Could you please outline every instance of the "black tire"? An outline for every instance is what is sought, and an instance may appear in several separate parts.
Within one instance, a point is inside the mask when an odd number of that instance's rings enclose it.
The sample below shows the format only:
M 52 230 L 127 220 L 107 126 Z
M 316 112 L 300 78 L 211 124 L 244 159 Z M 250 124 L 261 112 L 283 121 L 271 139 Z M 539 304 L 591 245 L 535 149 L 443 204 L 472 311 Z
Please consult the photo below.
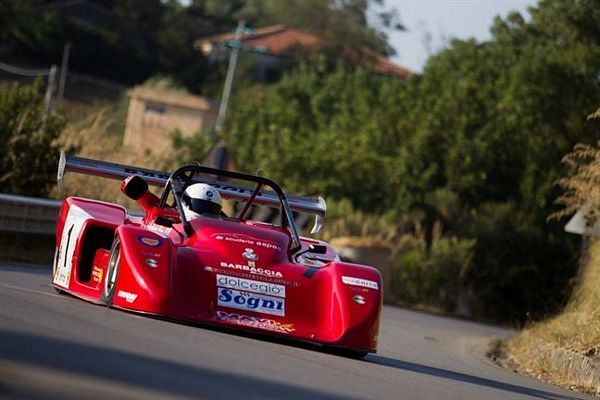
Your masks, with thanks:
M 100 300 L 107 306 L 109 307 L 112 305 L 116 283 L 117 283 L 121 254 L 120 246 L 120 242 L 118 238 L 115 238 L 112 245 L 106 275 L 104 281 L 102 293 Z
M 361 359 L 365 357 L 368 353 L 367 351 L 363 351 L 343 348 L 331 347 L 328 349 L 330 353 L 340 356 L 353 359 Z

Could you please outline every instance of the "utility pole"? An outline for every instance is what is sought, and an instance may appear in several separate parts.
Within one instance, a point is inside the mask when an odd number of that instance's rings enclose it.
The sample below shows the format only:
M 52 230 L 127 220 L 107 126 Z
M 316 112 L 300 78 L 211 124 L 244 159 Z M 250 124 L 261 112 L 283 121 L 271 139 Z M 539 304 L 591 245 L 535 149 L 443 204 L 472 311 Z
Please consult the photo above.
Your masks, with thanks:
M 241 48 L 241 38 L 245 28 L 245 21 L 241 20 L 238 24 L 235 34 L 233 47 L 231 52 L 224 86 L 216 122 L 216 131 L 220 133 L 222 131 L 224 120 L 226 114 L 236 68 L 240 50 Z
M 47 85 L 44 99 L 45 103 L 45 108 L 43 116 L 43 121 L 45 122 L 48 116 L 52 111 L 53 106 L 52 103 L 52 98 L 55 87 L 56 74 L 57 70 L 57 65 L 53 64 L 50 69 L 48 73 Z
M 62 102 L 64 96 L 64 92 L 66 80 L 67 72 L 71 43 L 67 42 L 64 47 L 62 61 L 61 65 L 59 82 L 57 100 L 59 104 Z

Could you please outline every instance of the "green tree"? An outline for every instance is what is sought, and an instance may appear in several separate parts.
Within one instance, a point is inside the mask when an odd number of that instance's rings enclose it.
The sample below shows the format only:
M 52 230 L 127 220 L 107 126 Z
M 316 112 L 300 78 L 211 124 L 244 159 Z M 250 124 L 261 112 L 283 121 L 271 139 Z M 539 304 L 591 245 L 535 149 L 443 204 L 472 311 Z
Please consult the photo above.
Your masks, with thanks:
M 359 49 L 365 47 L 383 54 L 392 52 L 385 35 L 381 30 L 368 24 L 367 17 L 368 0 L 351 0 L 342 2 L 333 0 L 248 0 L 244 5 L 235 15 L 239 18 L 243 18 L 258 26 L 277 24 L 282 24 L 314 32 L 326 39 L 329 44 L 338 49 L 349 48 Z M 392 21 L 388 18 L 384 21 L 389 27 Z
M 546 0 L 532 11 L 532 19 L 527 23 L 519 14 L 512 14 L 505 20 L 497 19 L 492 29 L 493 36 L 490 42 L 458 41 L 428 62 L 419 86 L 412 123 L 415 128 L 411 141 L 412 155 L 421 165 L 435 165 L 435 173 L 425 190 L 442 187 L 457 195 L 463 210 L 461 224 L 451 223 L 458 234 L 477 239 L 474 261 L 477 268 L 472 270 L 469 279 L 478 300 L 488 314 L 495 313 L 498 317 L 520 319 L 527 314 L 538 315 L 563 302 L 568 279 L 574 272 L 573 241 L 563 235 L 559 224 L 546 222 L 558 192 L 552 183 L 562 174 L 561 157 L 578 141 L 589 143 L 595 139 L 594 133 L 585 123 L 585 117 L 600 100 L 600 82 L 597 78 L 600 64 L 600 15 L 591 1 L 564 1 Z M 498 299 L 510 299 L 511 307 L 498 310 Z M 436 204 L 428 204 L 426 208 L 435 214 Z M 535 291 L 527 282 L 537 282 Z
M 225 136 L 239 168 L 250 171 L 258 169 L 283 182 L 288 190 L 322 194 L 337 199 L 349 199 L 358 210 L 372 212 L 420 213 L 428 246 L 432 245 L 433 229 L 437 221 L 443 221 L 444 234 L 472 244 L 472 264 L 460 282 L 473 295 L 472 302 L 481 306 L 480 312 L 500 319 L 518 320 L 550 311 L 564 302 L 570 276 L 575 272 L 575 241 L 564 235 L 558 222 L 545 222 L 560 191 L 552 184 L 562 173 L 561 157 L 578 142 L 594 143 L 597 134 L 585 125 L 585 116 L 600 103 L 600 15 L 592 0 L 546 0 L 533 10 L 530 22 L 515 13 L 494 22 L 491 41 L 480 43 L 473 40 L 453 41 L 448 49 L 430 59 L 421 78 L 404 81 L 376 76 L 366 71 L 340 65 L 331 69 L 323 62 L 306 62 L 273 86 L 251 91 L 237 98 Z
M 47 196 L 54 183 L 58 161 L 59 147 L 54 143 L 65 125 L 65 118 L 60 114 L 54 114 L 46 116 L 44 100 L 41 91 L 41 82 L 39 79 L 35 84 L 28 86 L 20 86 L 16 84 L 8 86 L 0 86 L 0 192 L 37 196 Z
M 349 198 L 356 207 L 372 211 L 383 211 L 395 206 L 408 204 L 411 196 L 399 183 L 403 176 L 408 155 L 401 146 L 404 130 L 397 120 L 398 115 L 387 112 L 392 109 L 400 113 L 405 106 L 408 82 L 375 75 L 364 69 L 349 69 L 341 64 L 330 72 L 324 65 L 323 58 L 311 63 L 306 62 L 269 88 L 254 89 L 239 97 L 231 115 L 231 123 L 224 135 L 239 168 L 248 171 L 263 170 L 270 176 L 284 183 L 288 190 L 313 194 L 325 193 L 334 198 Z

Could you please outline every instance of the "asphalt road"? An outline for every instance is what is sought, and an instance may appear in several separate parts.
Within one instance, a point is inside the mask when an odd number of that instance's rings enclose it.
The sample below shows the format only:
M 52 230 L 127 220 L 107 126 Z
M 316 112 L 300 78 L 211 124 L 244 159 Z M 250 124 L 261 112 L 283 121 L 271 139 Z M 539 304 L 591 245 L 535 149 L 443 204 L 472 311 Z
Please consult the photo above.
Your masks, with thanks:
M 538 399 L 563 400 L 588 398 L 505 370 L 488 361 L 484 355 L 486 343 L 493 337 L 509 335 L 508 331 L 501 328 L 388 307 L 384 309 L 379 351 L 361 360 L 348 359 L 300 346 L 150 318 L 90 304 L 69 296 L 56 294 L 50 285 L 50 268 L 36 268 L 20 265 L 0 264 L 0 399 L 107 399 L 198 398 L 291 399 Z

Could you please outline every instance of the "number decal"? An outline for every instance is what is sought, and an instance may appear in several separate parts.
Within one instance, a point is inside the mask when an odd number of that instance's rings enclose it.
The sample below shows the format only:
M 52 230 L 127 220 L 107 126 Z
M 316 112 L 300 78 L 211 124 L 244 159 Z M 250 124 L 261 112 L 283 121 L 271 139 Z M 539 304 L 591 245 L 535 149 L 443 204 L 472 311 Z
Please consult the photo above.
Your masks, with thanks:
M 71 205 L 65 223 L 65 228 L 62 235 L 56 265 L 58 267 L 53 279 L 53 283 L 68 289 L 72 270 L 73 258 L 75 247 L 85 221 L 91 218 L 91 215 L 86 212 L 78 206 Z
M 71 238 L 71 234 L 75 225 L 73 224 L 72 224 L 68 231 L 67 237 L 67 241 L 65 251 L 66 252 L 68 253 L 68 251 L 70 243 Z M 65 260 L 63 267 L 67 268 L 66 267 L 66 257 Z

